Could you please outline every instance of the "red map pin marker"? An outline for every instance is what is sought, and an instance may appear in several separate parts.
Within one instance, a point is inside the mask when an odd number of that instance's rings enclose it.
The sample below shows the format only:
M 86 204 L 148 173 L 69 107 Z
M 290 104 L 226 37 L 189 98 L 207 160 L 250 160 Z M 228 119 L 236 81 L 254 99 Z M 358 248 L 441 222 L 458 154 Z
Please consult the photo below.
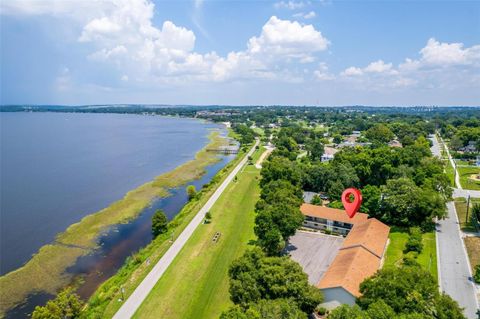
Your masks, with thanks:
M 347 214 L 350 218 L 353 218 L 356 213 L 359 209 L 361 205 L 362 201 L 362 196 L 360 190 L 359 190 L 355 188 L 349 188 L 345 190 L 344 191 L 341 197 L 343 205 Z M 351 201 L 351 195 L 355 196 L 354 197 L 353 201 Z

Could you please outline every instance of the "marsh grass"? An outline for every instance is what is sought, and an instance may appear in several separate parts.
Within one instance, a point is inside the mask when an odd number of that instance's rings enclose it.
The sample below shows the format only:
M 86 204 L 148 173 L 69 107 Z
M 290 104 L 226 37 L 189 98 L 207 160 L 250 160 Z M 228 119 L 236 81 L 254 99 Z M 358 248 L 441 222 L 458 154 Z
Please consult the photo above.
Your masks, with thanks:
M 209 145 L 196 154 L 195 159 L 188 162 L 171 171 L 157 177 L 152 181 L 144 184 L 128 193 L 120 200 L 113 203 L 106 208 L 85 217 L 79 222 L 68 227 L 66 231 L 58 235 L 54 243 L 45 245 L 22 267 L 5 275 L 0 278 L 0 317 L 4 316 L 7 310 L 22 302 L 29 294 L 41 292 L 56 294 L 58 290 L 71 283 L 72 275 L 65 272 L 68 267 L 73 265 L 78 258 L 92 252 L 97 246 L 97 238 L 112 225 L 128 222 L 136 217 L 157 197 L 165 197 L 169 195 L 168 189 L 183 185 L 189 181 L 200 178 L 205 172 L 205 167 L 220 160 L 214 153 L 207 152 L 205 148 L 215 148 L 225 144 L 227 140 L 221 137 L 218 131 L 214 131 L 209 135 L 210 141 Z M 182 224 L 175 218 L 171 227 Z M 155 241 L 160 241 L 166 238 L 160 237 Z

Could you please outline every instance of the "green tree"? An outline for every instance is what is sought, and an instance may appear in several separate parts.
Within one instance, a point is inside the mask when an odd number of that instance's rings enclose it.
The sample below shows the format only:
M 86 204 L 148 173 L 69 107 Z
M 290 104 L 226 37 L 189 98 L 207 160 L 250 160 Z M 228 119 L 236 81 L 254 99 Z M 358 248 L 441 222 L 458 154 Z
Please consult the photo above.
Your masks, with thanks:
M 405 251 L 406 252 L 411 252 L 411 251 L 419 253 L 423 250 L 422 236 L 422 232 L 420 228 L 421 227 L 410 227 L 409 232 L 409 237 L 406 244 Z
M 258 247 L 248 251 L 241 257 L 233 262 L 229 268 L 230 284 L 230 293 L 232 301 L 244 308 L 248 308 L 249 304 L 258 302 L 262 299 L 289 299 L 301 309 L 304 313 L 311 313 L 315 308 L 323 299 L 321 292 L 317 289 L 309 285 L 307 276 L 302 270 L 301 266 L 287 257 L 267 257 Z
M 297 165 L 288 159 L 284 157 L 274 157 L 270 160 L 265 162 L 262 166 L 261 174 L 262 178 L 260 184 L 261 188 L 262 187 L 272 181 L 279 180 L 284 180 L 288 181 L 294 185 L 300 185 L 301 179 L 301 173 Z
M 152 233 L 154 237 L 154 238 L 161 234 L 166 232 L 168 228 L 168 221 L 167 217 L 163 211 L 161 210 L 157 210 L 152 217 Z
M 375 275 L 362 282 L 360 286 L 360 291 L 362 296 L 358 298 L 356 302 L 362 309 L 366 310 L 373 304 L 377 302 L 382 301 L 386 304 L 397 314 L 405 315 L 415 313 L 429 317 L 436 312 L 435 318 L 442 318 L 463 319 L 462 310 L 456 302 L 447 295 L 439 293 L 436 279 L 428 272 L 419 267 L 404 266 L 402 267 L 384 268 Z
M 245 310 L 238 306 L 233 306 L 227 311 L 221 314 L 220 319 L 276 319 L 280 318 L 285 319 L 307 319 L 307 314 L 299 309 L 294 301 L 286 299 L 278 299 L 270 300 L 262 299 L 255 303 L 249 304 L 247 309 Z
M 375 218 L 381 219 L 382 215 L 380 208 L 381 192 L 380 187 L 372 185 L 367 185 L 361 190 L 362 194 L 362 204 L 360 210 L 361 212 L 366 213 Z
M 373 142 L 383 143 L 387 143 L 391 140 L 393 139 L 394 135 L 393 133 L 386 125 L 382 124 L 376 124 L 376 125 L 368 129 L 365 134 L 366 137 Z
M 196 189 L 194 185 L 189 185 L 186 190 L 187 191 L 188 199 L 191 200 L 195 198 L 197 194 L 197 193 Z
M 324 146 L 320 139 L 316 139 L 311 141 L 306 145 L 309 156 L 312 161 L 319 161 L 324 153 Z
M 419 199 L 420 188 L 417 187 L 413 181 L 407 178 L 401 178 L 395 179 L 388 180 L 386 185 L 382 189 L 383 193 L 382 208 L 385 212 L 386 219 L 385 221 L 395 225 L 411 225 L 413 221 L 417 218 L 416 213 L 416 204 L 418 203 Z M 425 219 L 422 215 L 421 222 Z M 419 225 L 419 223 L 414 223 L 413 225 Z
M 333 137 L 333 141 L 335 144 L 339 144 L 341 143 L 343 139 L 342 135 L 338 134 L 335 134 L 331 137 Z
M 323 204 L 323 202 L 319 195 L 315 194 L 312 199 L 311 202 L 311 204 L 315 205 L 319 205 L 319 206 Z
M 83 306 L 83 303 L 78 296 L 74 292 L 72 288 L 67 288 L 58 294 L 56 298 L 47 302 L 46 306 L 37 306 L 32 314 L 32 319 L 62 319 L 79 318 L 80 313 Z

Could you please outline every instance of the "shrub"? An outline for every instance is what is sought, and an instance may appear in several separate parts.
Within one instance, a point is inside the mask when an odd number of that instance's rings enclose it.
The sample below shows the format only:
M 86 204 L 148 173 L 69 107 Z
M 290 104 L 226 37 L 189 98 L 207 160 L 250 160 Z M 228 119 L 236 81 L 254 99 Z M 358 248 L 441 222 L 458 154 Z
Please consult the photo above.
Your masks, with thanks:
M 406 266 L 419 266 L 419 264 L 417 261 L 418 253 L 415 251 L 411 251 L 404 255 L 403 260 L 403 264 Z
M 189 185 L 186 190 L 187 192 L 187 193 L 189 200 L 191 200 L 195 198 L 197 193 L 196 190 L 195 186 L 193 185 Z
M 474 268 L 475 273 L 474 274 L 474 280 L 475 282 L 480 284 L 480 264 L 478 265 Z
M 314 195 L 311 201 L 311 204 L 316 205 L 322 205 L 323 202 L 319 195 Z
M 405 252 L 411 252 L 411 251 L 420 253 L 421 252 L 423 248 L 422 237 L 422 232 L 420 228 L 418 227 L 411 227 L 409 231 L 410 235 L 406 244 Z
M 322 307 L 318 307 L 317 306 L 316 311 L 319 315 L 323 315 L 322 316 L 326 314 L 327 310 L 326 308 Z
M 152 217 L 152 233 L 154 237 L 156 237 L 160 234 L 165 233 L 167 230 L 168 224 L 168 220 L 166 216 L 162 210 L 157 210 L 153 216 Z
M 60 319 L 65 318 L 78 318 L 80 314 L 83 304 L 78 295 L 75 294 L 72 288 L 67 288 L 58 294 L 56 298 L 47 302 L 46 306 L 37 306 L 34 311 L 32 315 L 32 319 L 52 319 L 56 318 Z

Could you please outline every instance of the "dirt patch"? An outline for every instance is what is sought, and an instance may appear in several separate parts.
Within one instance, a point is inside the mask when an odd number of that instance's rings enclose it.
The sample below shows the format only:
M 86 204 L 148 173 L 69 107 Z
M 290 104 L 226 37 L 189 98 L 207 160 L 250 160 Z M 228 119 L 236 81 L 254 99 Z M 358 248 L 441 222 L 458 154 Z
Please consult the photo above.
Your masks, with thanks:
M 480 265 L 480 237 L 465 237 L 464 240 L 467 250 L 471 266 L 472 266 L 473 269 L 476 265 Z

